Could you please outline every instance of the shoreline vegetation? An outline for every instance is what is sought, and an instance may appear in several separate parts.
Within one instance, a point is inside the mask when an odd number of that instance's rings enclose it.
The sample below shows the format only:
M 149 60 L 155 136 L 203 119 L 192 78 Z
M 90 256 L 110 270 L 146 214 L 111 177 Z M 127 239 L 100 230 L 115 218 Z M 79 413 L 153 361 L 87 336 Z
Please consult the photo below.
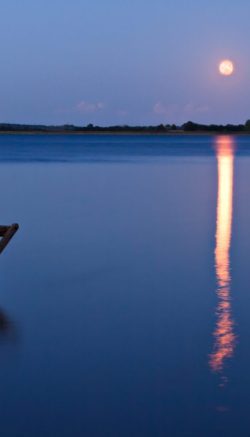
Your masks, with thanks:
M 77 126 L 70 124 L 58 125 L 44 125 L 22 124 L 0 123 L 0 134 L 94 134 L 141 135 L 174 135 L 193 134 L 202 135 L 231 134 L 250 134 L 250 120 L 247 120 L 245 124 L 233 125 L 235 124 L 218 125 L 214 124 L 206 125 L 189 121 L 180 126 L 173 124 L 166 124 L 143 126 L 116 125 L 106 127 L 89 124 L 85 126 Z

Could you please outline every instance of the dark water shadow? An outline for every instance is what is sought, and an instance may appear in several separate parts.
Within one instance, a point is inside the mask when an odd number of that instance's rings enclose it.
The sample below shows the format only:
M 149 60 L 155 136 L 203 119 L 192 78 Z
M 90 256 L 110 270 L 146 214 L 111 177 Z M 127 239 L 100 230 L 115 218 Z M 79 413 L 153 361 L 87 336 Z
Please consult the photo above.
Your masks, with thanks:
M 7 342 L 10 343 L 16 343 L 18 340 L 18 330 L 16 325 L 3 308 L 0 308 L 0 345 Z

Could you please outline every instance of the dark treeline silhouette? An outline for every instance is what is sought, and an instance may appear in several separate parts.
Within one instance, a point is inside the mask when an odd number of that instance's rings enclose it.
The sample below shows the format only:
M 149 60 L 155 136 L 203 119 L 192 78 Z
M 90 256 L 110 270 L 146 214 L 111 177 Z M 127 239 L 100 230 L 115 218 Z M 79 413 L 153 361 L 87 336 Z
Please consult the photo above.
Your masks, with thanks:
M 182 127 L 183 131 L 190 132 L 220 132 L 224 133 L 231 132 L 250 132 L 250 120 L 249 120 L 244 124 L 235 125 L 231 124 L 223 125 L 218 125 L 214 124 L 208 125 L 200 124 L 189 121 L 188 122 L 183 124 Z
M 62 125 L 58 126 L 52 125 L 38 125 L 22 124 L 0 123 L 0 132 L 39 132 L 56 133 L 60 132 L 65 133 L 77 132 L 88 133 L 95 133 L 103 132 L 118 133 L 131 132 L 152 133 L 173 131 L 177 130 L 177 126 L 173 124 L 174 125 L 164 125 L 162 124 L 154 126 L 138 126 L 118 125 L 110 126 L 106 127 L 89 124 L 85 126 L 76 126 L 69 124 Z
M 22 124 L 0 123 L 0 133 L 8 132 L 19 133 L 88 133 L 142 133 L 148 134 L 181 133 L 191 132 L 204 133 L 250 133 L 250 120 L 247 120 L 245 124 L 234 125 L 232 124 L 221 125 L 213 124 L 208 125 L 196 123 L 191 121 L 189 121 L 180 126 L 173 124 L 166 124 L 142 126 L 115 125 L 106 127 L 89 124 L 85 126 L 76 126 L 68 124 L 58 126 L 54 125 L 40 125 Z

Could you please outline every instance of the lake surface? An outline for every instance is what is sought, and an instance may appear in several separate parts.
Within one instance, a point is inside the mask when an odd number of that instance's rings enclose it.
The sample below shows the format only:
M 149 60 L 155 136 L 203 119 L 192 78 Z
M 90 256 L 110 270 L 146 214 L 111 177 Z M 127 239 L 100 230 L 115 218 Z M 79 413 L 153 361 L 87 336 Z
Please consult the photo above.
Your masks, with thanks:
M 206 136 L 95 136 L 1 135 L 0 140 L 1 224 L 20 223 L 20 229 L 1 257 L 0 270 L 0 359 L 0 429 L 2 437 L 59 437 L 250 436 L 250 374 L 250 137 Z

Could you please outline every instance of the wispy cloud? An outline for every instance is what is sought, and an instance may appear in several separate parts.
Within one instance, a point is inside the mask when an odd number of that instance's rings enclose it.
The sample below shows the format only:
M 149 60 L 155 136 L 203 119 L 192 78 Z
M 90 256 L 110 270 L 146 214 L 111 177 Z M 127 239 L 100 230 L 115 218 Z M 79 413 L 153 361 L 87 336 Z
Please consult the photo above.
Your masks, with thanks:
M 99 112 L 105 108 L 105 104 L 104 103 L 100 101 L 96 102 L 91 102 L 83 100 L 81 100 L 73 106 L 69 107 L 63 107 L 59 108 L 54 112 L 57 114 L 85 114 L 93 114 Z
M 76 111 L 87 114 L 92 113 L 98 112 L 98 111 L 102 110 L 105 106 L 103 102 L 88 102 L 84 100 L 83 100 L 78 103 L 77 102 L 76 108 L 75 106 Z
M 157 102 L 154 106 L 153 108 L 153 112 L 158 115 L 169 117 L 167 116 L 173 116 L 178 110 L 178 105 L 174 104 L 170 104 L 166 105 L 161 102 Z
M 189 103 L 185 105 L 184 104 L 183 111 L 186 114 L 190 114 L 190 115 L 194 114 L 198 114 L 206 112 L 210 109 L 209 108 L 207 105 L 196 105 L 192 103 Z
M 187 103 L 183 105 L 177 104 L 165 104 L 159 101 L 153 106 L 153 113 L 160 116 L 165 118 L 178 119 L 182 118 L 195 116 L 195 115 L 204 113 L 208 111 L 209 111 L 209 107 L 206 105 L 200 105 L 194 104 L 191 102 Z
M 121 117 L 126 117 L 128 115 L 128 111 L 124 109 L 120 109 L 117 111 L 117 115 Z

